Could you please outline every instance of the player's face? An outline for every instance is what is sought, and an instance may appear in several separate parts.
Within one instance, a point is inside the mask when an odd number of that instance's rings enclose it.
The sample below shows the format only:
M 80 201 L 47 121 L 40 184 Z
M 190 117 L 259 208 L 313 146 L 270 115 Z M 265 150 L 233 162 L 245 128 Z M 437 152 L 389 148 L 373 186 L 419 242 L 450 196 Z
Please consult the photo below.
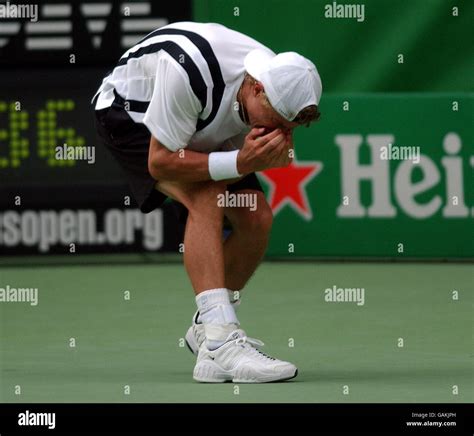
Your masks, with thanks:
M 281 116 L 265 102 L 265 98 L 263 91 L 263 87 L 260 83 L 256 83 L 253 88 L 251 94 L 246 102 L 246 107 L 250 124 L 252 128 L 263 128 L 267 129 L 265 134 L 279 128 L 284 132 L 291 136 L 293 129 L 298 126 L 298 124 L 287 120 Z

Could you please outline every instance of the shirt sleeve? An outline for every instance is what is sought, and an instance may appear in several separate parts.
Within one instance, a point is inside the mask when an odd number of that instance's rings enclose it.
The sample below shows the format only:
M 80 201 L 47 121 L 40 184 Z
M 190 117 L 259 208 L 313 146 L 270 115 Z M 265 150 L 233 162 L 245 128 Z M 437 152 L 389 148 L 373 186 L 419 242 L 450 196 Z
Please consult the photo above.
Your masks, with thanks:
M 190 139 L 195 132 L 197 120 L 202 108 L 200 102 L 192 90 L 187 74 L 181 66 L 166 52 L 161 52 L 159 56 L 153 95 L 144 117 L 143 122 L 156 139 L 171 151 L 176 151 L 187 146 Z

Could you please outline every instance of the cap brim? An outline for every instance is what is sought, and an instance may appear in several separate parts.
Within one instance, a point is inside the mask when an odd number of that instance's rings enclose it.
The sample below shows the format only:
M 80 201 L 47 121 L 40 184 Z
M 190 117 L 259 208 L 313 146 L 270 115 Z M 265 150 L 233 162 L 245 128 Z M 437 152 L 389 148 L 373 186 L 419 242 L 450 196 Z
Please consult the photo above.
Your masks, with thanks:
M 247 72 L 257 80 L 261 80 L 261 74 L 269 70 L 271 60 L 277 55 L 270 50 L 258 49 L 254 49 L 247 54 L 244 60 L 244 66 Z

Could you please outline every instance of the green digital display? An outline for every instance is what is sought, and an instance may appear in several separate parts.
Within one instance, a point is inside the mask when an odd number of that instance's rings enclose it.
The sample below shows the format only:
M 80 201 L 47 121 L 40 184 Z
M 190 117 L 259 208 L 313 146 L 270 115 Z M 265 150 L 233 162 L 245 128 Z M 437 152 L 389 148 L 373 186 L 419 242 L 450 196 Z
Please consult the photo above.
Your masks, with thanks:
M 0 157 L 0 168 L 19 168 L 24 160 L 29 158 L 31 154 L 30 147 L 30 140 L 25 135 L 32 123 L 36 128 L 36 153 L 39 158 L 44 159 L 46 165 L 51 167 L 66 166 L 74 166 L 77 162 L 72 159 L 56 159 L 56 147 L 63 143 L 71 147 L 85 147 L 85 138 L 76 134 L 76 129 L 58 126 L 58 112 L 66 112 L 75 110 L 74 100 L 68 99 L 66 100 L 47 100 L 44 109 L 40 109 L 33 117 L 26 109 L 18 110 L 22 106 L 15 102 L 9 102 L 0 101 L 0 114 L 7 115 L 7 122 L 6 127 L 0 129 L 0 141 L 7 144 L 7 154 Z
M 32 72 L 4 73 L 8 84 L 0 91 L 0 177 L 2 186 L 49 186 L 58 184 L 75 186 L 83 184 L 88 185 L 124 183 L 123 176 L 114 159 L 98 140 L 95 131 L 93 110 L 91 99 L 104 74 L 102 70 L 92 69 L 87 71 L 65 72 L 52 70 L 42 71 L 36 76 Z M 84 159 L 78 158 L 84 150 L 93 153 L 94 159 Z M 37 81 L 31 82 L 32 77 L 37 77 Z M 66 147 L 68 153 L 63 152 Z
M 73 111 L 75 107 L 74 101 L 70 99 L 68 100 L 50 100 L 46 102 L 46 108 L 40 111 L 36 114 L 38 129 L 38 157 L 46 159 L 49 166 L 71 166 L 75 164 L 75 160 L 59 160 L 55 158 L 55 150 L 58 143 L 62 142 L 72 147 L 81 147 L 85 146 L 85 138 L 77 135 L 75 129 L 71 128 L 64 128 L 57 125 L 57 112 L 68 111 Z
M 28 112 L 17 112 L 15 103 L 8 103 L 0 100 L 0 114 L 7 114 L 8 118 L 8 123 L 7 128 L 0 129 L 0 142 L 9 144 L 9 152 L 7 156 L 0 156 L 0 168 L 6 168 L 11 167 L 16 168 L 20 166 L 21 160 L 29 157 L 29 139 L 22 137 L 22 132 L 29 128 Z

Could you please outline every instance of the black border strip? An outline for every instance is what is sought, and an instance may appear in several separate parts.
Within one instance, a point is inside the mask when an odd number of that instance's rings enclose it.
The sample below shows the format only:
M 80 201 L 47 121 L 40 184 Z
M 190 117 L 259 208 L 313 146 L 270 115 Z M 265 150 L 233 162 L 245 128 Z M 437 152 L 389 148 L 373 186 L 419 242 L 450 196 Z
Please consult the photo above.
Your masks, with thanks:
M 388 435 L 395 434 L 424 434 L 433 435 L 472 434 L 471 405 L 458 403 L 446 404 L 433 403 L 413 404 L 387 403 L 381 404 L 358 404 L 354 403 L 332 404 L 307 403 L 287 404 L 236 403 L 216 404 L 205 403 L 193 404 L 139 403 L 131 404 L 0 404 L 0 433 L 5 435 L 30 433 L 51 434 L 90 434 L 95 431 L 104 434 L 126 433 L 132 435 L 147 433 L 158 434 L 172 428 L 172 434 L 184 431 L 188 434 L 194 434 L 202 429 L 207 434 L 215 432 L 221 434 L 236 432 L 243 434 L 254 432 L 262 433 L 305 434 L 366 434 Z M 55 430 L 43 427 L 33 427 L 19 426 L 19 414 L 28 411 L 38 413 L 55 413 Z M 428 421 L 452 424 L 439 427 L 431 425 Z M 201 386 L 208 394 L 212 397 L 212 386 Z M 407 422 L 422 422 L 419 426 L 407 425 Z

